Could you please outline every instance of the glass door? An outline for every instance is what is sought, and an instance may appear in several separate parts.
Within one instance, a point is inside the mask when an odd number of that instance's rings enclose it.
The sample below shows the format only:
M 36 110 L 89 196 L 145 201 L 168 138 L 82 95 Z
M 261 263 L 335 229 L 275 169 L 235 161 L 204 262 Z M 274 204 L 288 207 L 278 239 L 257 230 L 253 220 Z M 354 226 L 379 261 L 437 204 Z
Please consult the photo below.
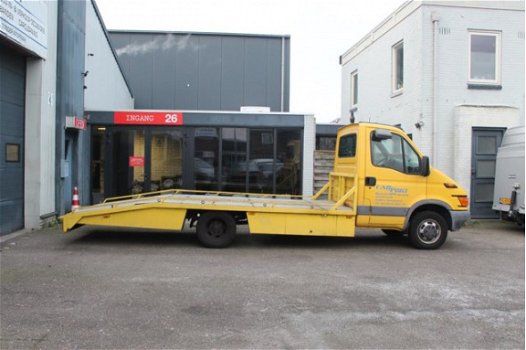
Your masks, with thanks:
M 477 218 L 496 218 L 497 214 L 492 209 L 495 177 L 497 150 L 501 143 L 504 132 L 504 129 L 492 129 L 482 128 L 478 129 L 474 128 L 472 132 L 472 163 L 471 192 L 470 209 L 472 217 Z
M 101 128 L 99 132 L 105 132 L 104 139 L 99 135 L 91 139 L 99 145 L 92 150 L 92 188 L 94 192 L 102 192 L 101 197 L 121 196 L 183 187 L 183 181 L 184 135 L 183 130 L 171 128 L 146 128 L 136 129 L 117 127 L 107 129 Z
M 105 135 L 106 128 L 102 126 L 93 126 L 91 132 L 91 196 L 91 203 L 96 204 L 101 203 L 104 199 L 104 187 L 105 179 L 104 175 L 105 163 L 105 144 L 106 146 Z
M 145 192 L 149 190 L 149 181 L 146 175 L 145 148 L 146 139 L 144 130 L 123 129 L 114 128 L 106 132 L 106 138 L 109 140 L 106 155 L 110 155 L 104 159 L 105 168 L 111 171 L 104 171 L 105 180 L 104 183 L 104 192 L 106 197 L 111 196 L 120 196 Z

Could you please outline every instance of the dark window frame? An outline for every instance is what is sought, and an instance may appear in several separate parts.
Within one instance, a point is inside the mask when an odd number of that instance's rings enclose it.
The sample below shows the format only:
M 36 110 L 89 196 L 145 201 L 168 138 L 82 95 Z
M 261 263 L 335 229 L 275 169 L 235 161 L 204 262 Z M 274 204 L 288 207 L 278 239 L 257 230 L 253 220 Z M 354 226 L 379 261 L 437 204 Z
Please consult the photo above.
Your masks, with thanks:
M 404 41 L 403 39 L 395 43 L 391 48 L 392 63 L 391 90 L 392 97 L 398 96 L 403 93 L 405 84 L 404 77 Z
M 357 108 L 359 100 L 358 97 L 358 89 L 359 79 L 358 70 L 356 70 L 351 73 L 351 95 L 350 93 L 351 99 L 351 108 Z

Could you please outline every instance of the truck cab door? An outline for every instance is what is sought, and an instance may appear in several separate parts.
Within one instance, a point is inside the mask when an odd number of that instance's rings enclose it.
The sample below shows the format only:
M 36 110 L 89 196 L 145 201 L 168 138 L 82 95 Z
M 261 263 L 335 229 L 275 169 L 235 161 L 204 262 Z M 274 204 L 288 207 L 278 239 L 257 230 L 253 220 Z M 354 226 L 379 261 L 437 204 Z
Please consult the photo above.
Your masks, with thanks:
M 368 216 L 369 226 L 381 227 L 393 229 L 402 229 L 408 212 L 412 205 L 426 197 L 427 185 L 427 177 L 422 176 L 423 160 L 412 143 L 405 135 L 380 128 L 370 128 L 367 151 L 365 162 L 365 181 L 363 195 L 365 207 L 359 208 L 359 214 Z

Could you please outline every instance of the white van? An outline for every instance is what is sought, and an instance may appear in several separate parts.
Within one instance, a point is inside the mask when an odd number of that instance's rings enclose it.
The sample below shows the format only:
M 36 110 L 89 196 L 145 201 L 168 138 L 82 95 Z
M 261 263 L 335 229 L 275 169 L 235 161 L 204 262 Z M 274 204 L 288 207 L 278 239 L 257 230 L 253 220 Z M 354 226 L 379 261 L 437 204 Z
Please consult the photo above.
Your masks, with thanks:
M 508 129 L 503 138 L 502 143 L 498 150 L 497 156 L 495 182 L 493 206 L 492 209 L 499 213 L 501 219 L 514 221 L 524 227 L 525 195 L 524 197 L 525 186 L 525 127 L 521 126 Z

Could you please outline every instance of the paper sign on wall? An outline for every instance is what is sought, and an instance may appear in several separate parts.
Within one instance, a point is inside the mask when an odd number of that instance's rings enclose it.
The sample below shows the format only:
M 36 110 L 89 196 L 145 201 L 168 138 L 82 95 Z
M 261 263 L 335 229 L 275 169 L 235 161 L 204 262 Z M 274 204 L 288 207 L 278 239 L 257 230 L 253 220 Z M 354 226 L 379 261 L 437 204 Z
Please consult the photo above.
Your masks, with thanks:
M 129 159 L 129 167 L 144 167 L 144 156 L 130 156 Z

